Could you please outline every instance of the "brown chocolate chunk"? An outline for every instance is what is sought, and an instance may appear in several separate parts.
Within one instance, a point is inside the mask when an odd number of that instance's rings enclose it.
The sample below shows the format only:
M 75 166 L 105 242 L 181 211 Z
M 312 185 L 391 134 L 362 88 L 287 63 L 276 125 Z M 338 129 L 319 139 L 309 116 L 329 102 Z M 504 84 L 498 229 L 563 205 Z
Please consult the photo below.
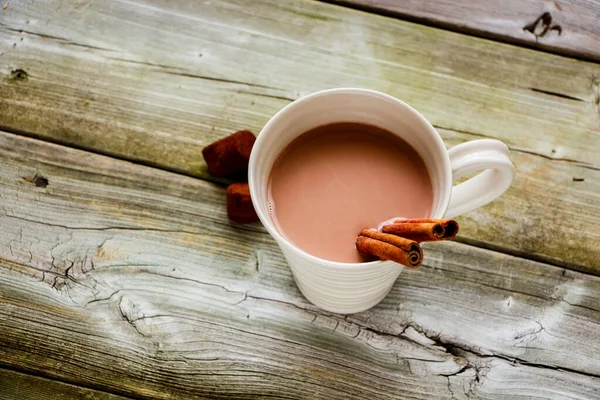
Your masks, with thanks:
M 257 221 L 258 217 L 254 209 L 250 196 L 249 185 L 245 183 L 233 183 L 227 189 L 227 213 L 230 220 L 240 223 L 249 223 Z
M 202 151 L 203 156 L 211 173 L 216 176 L 225 176 L 234 174 L 243 171 L 247 169 L 250 156 L 253 145 L 256 139 L 254 134 L 247 130 L 242 130 L 237 132 L 207 146 Z

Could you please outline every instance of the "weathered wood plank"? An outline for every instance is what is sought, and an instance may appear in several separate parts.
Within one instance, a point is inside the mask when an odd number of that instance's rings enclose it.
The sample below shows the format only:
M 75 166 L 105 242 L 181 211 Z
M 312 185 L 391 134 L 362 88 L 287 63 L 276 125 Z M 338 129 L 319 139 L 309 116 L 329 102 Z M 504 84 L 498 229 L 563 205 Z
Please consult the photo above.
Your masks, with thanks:
M 243 125 L 258 131 L 275 112 L 292 99 L 319 89 L 340 86 L 364 86 L 388 92 L 410 102 L 440 127 L 471 132 L 506 140 L 510 145 L 555 158 L 566 158 L 599 166 L 600 162 L 591 148 L 599 144 L 598 93 L 600 66 L 333 6 L 309 1 L 281 2 L 262 0 L 249 7 L 246 2 L 231 0 L 210 4 L 182 1 L 151 0 L 87 3 L 85 7 L 63 6 L 55 0 L 35 1 L 18 2 L 5 11 L 2 27 L 2 59 L 8 66 L 1 94 L 3 113 L 1 123 L 7 127 L 198 175 L 204 170 L 197 151 L 206 143 Z M 21 68 L 29 78 L 10 72 Z
M 382 90 L 408 101 L 427 116 L 453 144 L 483 136 L 503 139 L 513 150 L 519 180 L 504 199 L 462 219 L 461 240 L 589 272 L 600 273 L 598 239 L 599 200 L 598 177 L 600 138 L 599 88 L 600 66 L 314 2 L 257 1 L 250 7 L 244 2 L 232 0 L 208 3 L 158 0 L 74 3 L 61 7 L 56 1 L 12 2 L 0 24 L 2 60 L 6 63 L 0 88 L 0 126 L 49 139 L 210 179 L 200 155 L 202 146 L 241 127 L 259 131 L 269 117 L 291 100 L 315 90 L 337 86 L 361 86 Z
M 487 206 L 469 213 L 459 218 L 462 232 L 459 237 L 459 241 L 505 252 L 595 274 L 600 274 L 600 228 L 600 170 L 587 168 L 567 160 L 558 161 L 524 151 L 512 151 L 511 157 L 517 169 L 517 175 L 512 187 L 499 199 Z M 444 130 L 439 130 L 446 143 L 452 145 L 477 138 L 478 136 Z
M 225 222 L 224 189 L 211 183 L 5 133 L 0 134 L 0 295 L 0 359 L 4 364 L 90 387 L 105 387 L 114 393 L 139 398 L 201 397 L 364 398 L 532 398 L 595 398 L 600 388 L 600 368 L 596 356 L 600 350 L 600 278 L 457 243 L 431 244 L 422 269 L 404 272 L 385 301 L 370 311 L 346 317 L 322 312 L 302 299 L 278 248 L 260 225 L 240 226 Z M 38 187 L 22 179 L 39 173 L 48 179 L 48 187 Z
M 45 400 L 49 399 L 54 400 L 59 399 L 72 400 L 126 400 L 123 397 L 91 389 L 85 388 L 40 377 L 0 368 L 0 400 Z
M 409 0 L 324 0 L 333 3 L 357 7 L 366 10 L 463 32 L 546 50 L 555 53 L 600 61 L 600 3 L 594 0 L 439 0 L 430 1 Z

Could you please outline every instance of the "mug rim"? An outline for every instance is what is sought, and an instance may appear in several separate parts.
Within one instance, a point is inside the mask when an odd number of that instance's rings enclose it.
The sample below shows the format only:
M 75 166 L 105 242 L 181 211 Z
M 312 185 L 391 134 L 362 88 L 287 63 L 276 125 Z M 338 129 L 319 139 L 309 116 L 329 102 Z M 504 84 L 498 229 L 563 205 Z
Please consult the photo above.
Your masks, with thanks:
M 265 215 L 264 211 L 257 202 L 257 189 L 254 184 L 254 171 L 258 156 L 254 149 L 259 148 L 266 137 L 264 133 L 268 131 L 290 112 L 289 110 L 307 102 L 317 97 L 333 94 L 366 95 L 380 97 L 408 110 L 422 122 L 433 137 L 439 152 L 444 155 L 442 162 L 445 170 L 445 187 L 441 195 L 444 200 L 441 214 L 438 218 L 443 218 L 449 205 L 452 185 L 450 159 L 442 138 L 433 126 L 422 114 L 405 102 L 395 97 L 379 91 L 368 89 L 347 87 L 322 90 L 304 96 L 288 104 L 277 112 L 265 125 L 261 130 L 255 142 L 250 156 L 248 172 L 248 181 L 252 203 L 261 222 L 271 236 L 280 244 L 284 244 L 288 247 L 300 253 L 313 262 L 326 263 L 331 267 L 338 268 L 349 268 L 370 267 L 389 261 L 387 260 L 380 260 L 358 263 L 350 263 L 327 260 L 313 255 L 301 249 L 292 243 L 277 230 L 269 215 Z

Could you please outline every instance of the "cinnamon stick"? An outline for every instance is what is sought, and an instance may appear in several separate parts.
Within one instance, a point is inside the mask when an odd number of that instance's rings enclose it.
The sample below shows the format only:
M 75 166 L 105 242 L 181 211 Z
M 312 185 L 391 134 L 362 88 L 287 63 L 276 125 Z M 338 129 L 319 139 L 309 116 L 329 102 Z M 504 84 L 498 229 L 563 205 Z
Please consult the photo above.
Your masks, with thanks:
M 364 229 L 357 238 L 356 243 L 356 248 L 363 253 L 375 256 L 381 259 L 393 261 L 411 268 L 416 268 L 421 264 L 423 257 L 423 253 L 421 248 L 417 242 L 390 234 L 382 233 L 372 230 Z
M 430 219 L 421 219 L 397 220 L 392 224 L 382 226 L 382 232 L 396 235 L 419 242 L 445 240 L 449 240 L 455 237 L 459 229 L 458 223 L 454 220 Z

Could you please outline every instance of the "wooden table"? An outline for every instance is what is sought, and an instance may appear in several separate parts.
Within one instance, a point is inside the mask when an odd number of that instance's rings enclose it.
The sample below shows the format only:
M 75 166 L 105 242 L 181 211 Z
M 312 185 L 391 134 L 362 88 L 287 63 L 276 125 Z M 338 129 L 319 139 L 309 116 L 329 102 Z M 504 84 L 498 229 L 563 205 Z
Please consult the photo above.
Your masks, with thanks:
M 437 399 L 600 398 L 600 3 L 595 0 L 428 1 L 356 0 L 321 2 L 305 0 L 114 0 L 3 0 L 0 22 L 0 399 L 171 399 L 180 398 Z M 302 298 L 276 244 L 259 224 L 240 226 L 226 220 L 225 181 L 209 176 L 200 151 L 205 145 L 238 129 L 258 131 L 277 110 L 303 95 L 320 89 L 345 86 L 369 87 L 399 97 L 417 108 L 435 125 L 449 147 L 474 138 L 497 138 L 508 144 L 518 174 L 513 186 L 500 200 L 460 218 L 461 234 L 456 242 L 427 246 L 424 266 L 402 273 L 389 296 L 375 308 L 352 316 L 322 312 Z

